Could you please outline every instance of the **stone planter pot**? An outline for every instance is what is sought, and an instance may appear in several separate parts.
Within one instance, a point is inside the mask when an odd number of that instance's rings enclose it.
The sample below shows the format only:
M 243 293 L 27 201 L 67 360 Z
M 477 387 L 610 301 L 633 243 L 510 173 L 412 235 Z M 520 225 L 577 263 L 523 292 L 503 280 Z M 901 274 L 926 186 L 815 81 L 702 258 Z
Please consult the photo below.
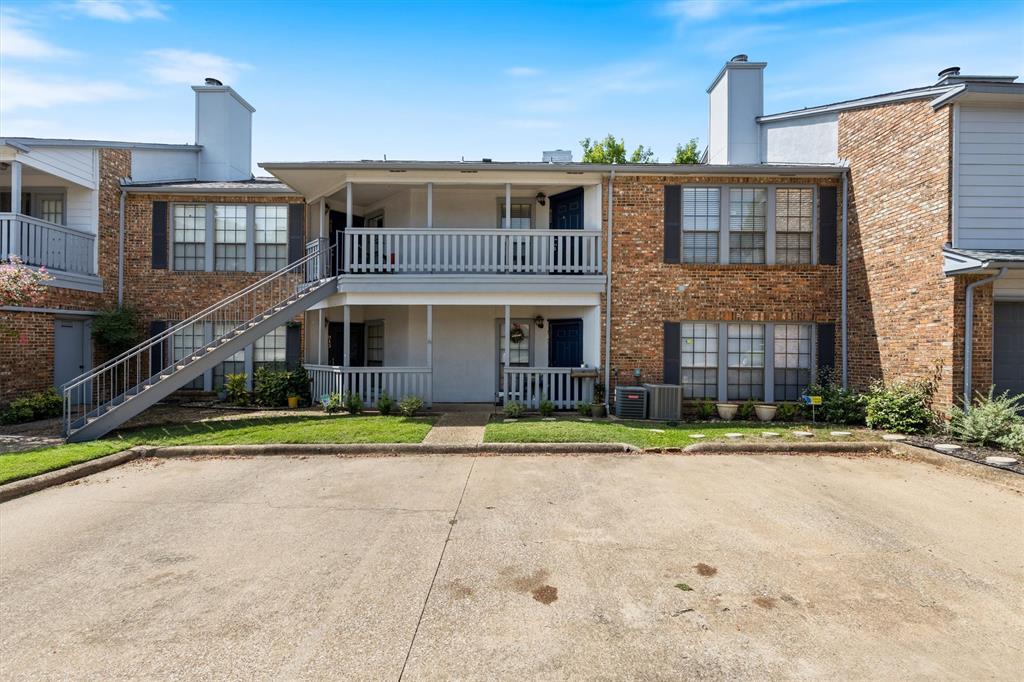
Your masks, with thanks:
M 771 421 L 775 416 L 778 407 L 774 405 L 755 405 L 755 413 L 758 419 L 763 422 Z
M 594 418 L 604 418 L 607 416 L 606 407 L 604 404 L 593 403 L 591 407 L 591 416 Z
M 715 405 L 720 418 L 727 421 L 734 419 L 737 413 L 739 406 L 735 404 L 725 403 L 720 403 Z

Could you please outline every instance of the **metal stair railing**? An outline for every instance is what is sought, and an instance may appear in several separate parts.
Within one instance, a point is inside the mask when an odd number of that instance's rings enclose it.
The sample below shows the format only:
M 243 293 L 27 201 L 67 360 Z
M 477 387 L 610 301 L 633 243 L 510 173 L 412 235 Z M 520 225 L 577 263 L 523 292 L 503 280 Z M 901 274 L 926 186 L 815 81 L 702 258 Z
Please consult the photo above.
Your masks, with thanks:
M 327 239 L 317 239 L 306 244 L 306 255 L 201 311 L 179 322 L 115 357 L 65 383 L 61 388 L 63 396 L 63 432 L 66 437 L 88 424 L 90 420 L 105 414 L 170 375 L 183 370 L 190 364 L 279 310 L 325 284 L 328 279 L 333 248 L 327 245 Z M 208 323 L 214 328 L 228 328 L 227 332 L 187 352 L 181 357 L 175 357 L 172 340 L 175 334 L 194 325 Z

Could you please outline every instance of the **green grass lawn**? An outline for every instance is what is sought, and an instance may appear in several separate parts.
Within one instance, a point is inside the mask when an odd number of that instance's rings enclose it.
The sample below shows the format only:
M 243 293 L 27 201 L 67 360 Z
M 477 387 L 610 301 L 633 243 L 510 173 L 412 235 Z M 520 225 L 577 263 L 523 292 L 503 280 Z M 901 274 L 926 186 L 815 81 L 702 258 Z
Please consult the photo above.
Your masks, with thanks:
M 485 433 L 485 442 L 493 443 L 504 442 L 534 443 L 541 442 L 622 442 L 644 448 L 681 447 L 700 442 L 727 440 L 725 433 L 741 433 L 745 435 L 738 442 L 800 441 L 878 440 L 880 436 L 864 429 L 846 426 L 812 425 L 803 423 L 719 422 L 684 423 L 677 426 L 669 426 L 664 423 L 644 421 L 600 421 L 585 422 L 576 417 L 565 416 L 553 421 L 545 421 L 535 418 L 525 418 L 513 423 L 504 423 L 500 418 L 488 424 Z M 792 435 L 792 431 L 811 431 L 816 435 L 812 438 L 798 438 Z M 833 437 L 828 433 L 834 431 L 851 431 L 853 435 L 845 437 Z M 763 431 L 778 432 L 780 436 L 768 439 L 760 437 Z M 693 438 L 690 434 L 704 434 L 706 438 Z
M 435 419 L 426 417 L 408 418 L 392 416 L 324 416 L 285 417 L 208 421 L 189 424 L 153 427 L 117 433 L 96 441 L 55 446 L 29 451 L 0 455 L 0 483 L 16 480 L 112 454 L 137 445 L 196 445 L 318 443 L 420 443 L 431 427 Z

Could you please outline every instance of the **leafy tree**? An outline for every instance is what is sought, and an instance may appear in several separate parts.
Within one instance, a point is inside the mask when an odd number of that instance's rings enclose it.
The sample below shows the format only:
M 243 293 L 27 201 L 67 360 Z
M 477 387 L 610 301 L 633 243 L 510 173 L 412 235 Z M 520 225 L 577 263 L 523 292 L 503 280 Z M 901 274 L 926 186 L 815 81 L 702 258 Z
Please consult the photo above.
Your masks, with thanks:
M 92 337 L 103 349 L 113 357 L 135 346 L 140 340 L 138 314 L 132 306 L 119 306 L 101 311 L 94 319 L 92 325 Z
M 691 138 L 686 145 L 677 144 L 674 161 L 677 164 L 700 164 L 700 155 L 698 151 L 698 138 Z
M 602 140 L 593 140 L 588 137 L 580 141 L 583 151 L 583 162 L 604 164 L 617 163 L 650 163 L 655 161 L 653 150 L 640 145 L 627 156 L 625 144 L 623 139 L 616 139 L 614 135 L 609 134 Z

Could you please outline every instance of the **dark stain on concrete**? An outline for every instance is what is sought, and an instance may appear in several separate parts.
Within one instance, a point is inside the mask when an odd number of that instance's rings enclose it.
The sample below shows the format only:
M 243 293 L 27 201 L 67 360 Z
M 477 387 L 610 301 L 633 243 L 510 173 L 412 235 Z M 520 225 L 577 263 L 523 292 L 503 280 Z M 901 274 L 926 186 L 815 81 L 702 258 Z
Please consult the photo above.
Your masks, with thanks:
M 548 605 L 557 600 L 557 588 L 550 585 L 545 584 L 531 591 L 533 599 L 546 605 Z
M 466 599 L 473 595 L 475 591 L 473 588 L 463 584 L 457 579 L 448 583 L 446 587 L 449 591 L 454 599 L 459 600 Z
M 717 574 L 718 569 L 708 564 L 702 562 L 695 565 L 694 567 L 699 575 L 705 577 L 711 577 Z
M 771 609 L 775 608 L 776 604 L 776 599 L 769 597 L 765 597 L 757 597 L 752 601 L 760 607 L 766 609 Z

